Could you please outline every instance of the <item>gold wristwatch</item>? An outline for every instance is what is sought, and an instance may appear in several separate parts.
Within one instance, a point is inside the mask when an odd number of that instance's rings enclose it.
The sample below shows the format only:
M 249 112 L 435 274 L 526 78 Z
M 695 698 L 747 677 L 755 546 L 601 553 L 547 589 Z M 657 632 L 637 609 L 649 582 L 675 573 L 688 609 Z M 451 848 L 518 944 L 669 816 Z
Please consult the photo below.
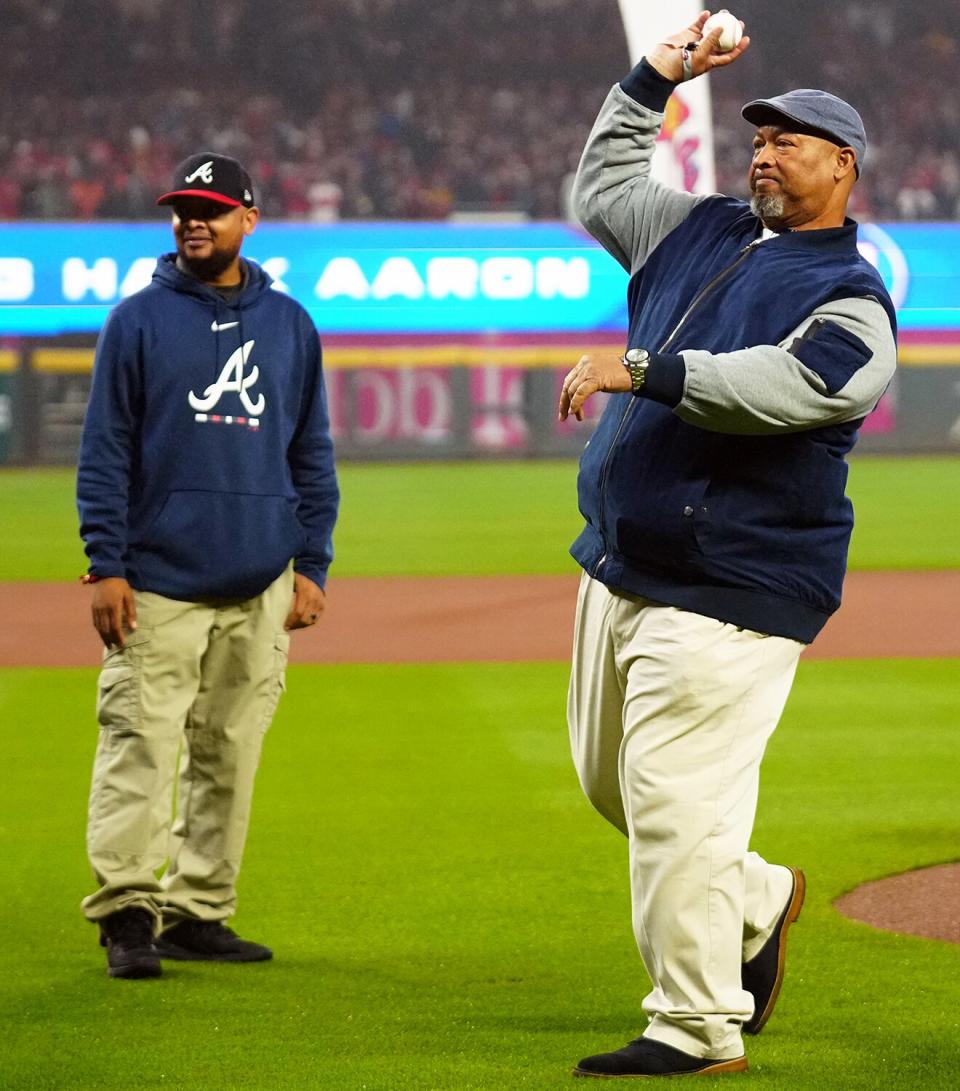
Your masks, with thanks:
M 633 395 L 639 395 L 644 389 L 646 382 L 647 371 L 650 361 L 650 353 L 644 348 L 629 348 L 621 358 L 624 365 L 630 373 L 631 381 L 631 391 Z

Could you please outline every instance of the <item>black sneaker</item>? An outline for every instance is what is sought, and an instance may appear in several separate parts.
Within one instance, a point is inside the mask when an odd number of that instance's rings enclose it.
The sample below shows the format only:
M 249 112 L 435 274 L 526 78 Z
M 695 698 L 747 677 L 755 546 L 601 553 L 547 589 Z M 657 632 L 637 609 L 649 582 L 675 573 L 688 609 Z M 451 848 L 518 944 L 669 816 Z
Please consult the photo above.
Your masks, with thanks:
M 156 943 L 159 958 L 186 961 L 245 962 L 265 961 L 272 958 L 272 950 L 265 946 L 241 939 L 231 930 L 218 921 L 205 921 L 190 919 L 180 921 L 162 932 Z
M 147 978 L 161 976 L 162 969 L 154 940 L 154 918 L 148 910 L 134 907 L 117 911 L 99 921 L 101 946 L 106 948 L 109 976 L 121 978 Z
M 782 985 L 785 967 L 786 940 L 789 927 L 798 918 L 804 901 L 806 884 L 804 873 L 796 868 L 789 868 L 793 875 L 793 888 L 786 905 L 770 937 L 758 954 L 748 962 L 741 964 L 742 987 L 754 996 L 754 1014 L 743 1026 L 742 1032 L 753 1035 L 759 1034 L 772 1013 Z
M 651 1038 L 640 1037 L 619 1050 L 586 1058 L 580 1061 L 573 1074 L 579 1077 L 610 1078 L 620 1077 L 627 1078 L 691 1075 L 712 1075 L 744 1071 L 748 1068 L 746 1056 L 729 1059 L 715 1059 L 695 1057 Z

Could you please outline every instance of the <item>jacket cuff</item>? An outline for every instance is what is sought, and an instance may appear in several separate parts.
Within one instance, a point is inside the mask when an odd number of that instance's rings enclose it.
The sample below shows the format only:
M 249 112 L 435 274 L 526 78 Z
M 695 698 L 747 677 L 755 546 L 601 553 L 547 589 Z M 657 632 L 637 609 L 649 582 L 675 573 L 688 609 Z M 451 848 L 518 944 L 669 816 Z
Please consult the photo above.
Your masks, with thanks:
M 663 113 L 669 98 L 677 84 L 665 78 L 643 58 L 634 68 L 629 75 L 620 82 L 621 89 L 631 98 L 639 104 L 655 112 Z
M 106 560 L 100 561 L 94 559 L 90 561 L 88 568 L 88 575 L 95 577 L 96 581 L 111 578 L 127 578 L 127 570 L 125 565 L 121 562 L 110 561 Z
M 662 354 L 652 354 L 647 369 L 645 383 L 640 396 L 663 404 L 674 409 L 682 400 L 686 374 L 685 362 L 682 355 Z
M 306 577 L 316 584 L 321 590 L 325 589 L 328 571 L 327 567 L 310 561 L 304 558 L 294 560 L 294 572 Z

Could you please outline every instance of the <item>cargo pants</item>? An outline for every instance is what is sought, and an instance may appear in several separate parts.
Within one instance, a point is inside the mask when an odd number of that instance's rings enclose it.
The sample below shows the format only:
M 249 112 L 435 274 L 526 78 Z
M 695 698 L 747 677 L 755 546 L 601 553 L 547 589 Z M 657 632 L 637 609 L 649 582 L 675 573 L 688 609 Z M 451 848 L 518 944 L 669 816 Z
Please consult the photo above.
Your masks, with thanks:
M 262 740 L 284 689 L 289 637 L 282 628 L 294 594 L 291 567 L 259 596 L 241 601 L 184 602 L 148 592 L 135 592 L 138 628 L 127 635 L 124 647 L 105 651 L 98 686 L 97 712 L 100 728 L 89 803 L 87 850 L 99 888 L 81 903 L 85 917 L 94 922 L 122 908 L 143 907 L 166 927 L 180 919 L 225 920 L 235 911 L 237 878 L 244 849 Z

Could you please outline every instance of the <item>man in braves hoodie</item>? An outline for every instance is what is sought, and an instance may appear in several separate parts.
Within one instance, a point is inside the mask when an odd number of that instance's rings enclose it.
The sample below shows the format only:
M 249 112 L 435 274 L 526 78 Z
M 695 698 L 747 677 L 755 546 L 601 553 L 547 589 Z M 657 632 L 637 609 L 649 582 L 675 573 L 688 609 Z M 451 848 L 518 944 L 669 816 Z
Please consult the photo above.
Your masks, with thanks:
M 233 911 L 261 744 L 282 692 L 291 630 L 313 625 L 324 611 L 324 589 L 339 498 L 317 332 L 301 305 L 271 287 L 271 277 L 239 253 L 259 219 L 249 175 L 236 160 L 204 151 L 185 160 L 159 204 L 171 206 L 176 252 L 160 257 L 150 285 L 113 308 L 99 339 L 79 461 L 77 491 L 81 533 L 89 560 L 93 623 L 105 646 L 97 703 L 100 732 L 90 797 L 87 846 L 98 888 L 82 902 L 86 918 L 98 924 L 111 977 L 159 976 L 162 959 L 246 962 L 271 958 L 270 948 L 240 939 L 224 924 Z M 171 822 L 178 758 L 177 817 Z
M 745 158 L 752 201 L 675 191 L 650 177 L 650 161 L 670 95 L 679 83 L 740 60 L 750 39 L 724 54 L 704 12 L 689 27 L 658 45 L 609 94 L 587 143 L 573 192 L 580 221 L 629 272 L 629 329 L 624 353 L 585 355 L 565 378 L 559 415 L 581 417 L 585 401 L 601 389 L 612 395 L 581 460 L 577 493 L 586 525 L 570 551 L 583 568 L 568 705 L 571 745 L 582 787 L 598 811 L 628 838 L 634 931 L 652 987 L 642 1003 L 648 1022 L 641 1036 L 619 1049 L 586 1057 L 575 1068 L 579 1077 L 626 1078 L 744 1071 L 743 1035 L 760 1033 L 772 1013 L 783 980 L 786 936 L 803 903 L 805 879 L 799 868 L 770 863 L 748 848 L 757 804 L 760 759 L 786 701 L 799 657 L 839 604 L 853 518 L 845 490 L 847 453 L 894 372 L 896 316 L 879 274 L 857 251 L 857 226 L 845 213 L 867 146 L 861 118 L 849 104 L 823 90 L 797 89 L 743 106 Z

